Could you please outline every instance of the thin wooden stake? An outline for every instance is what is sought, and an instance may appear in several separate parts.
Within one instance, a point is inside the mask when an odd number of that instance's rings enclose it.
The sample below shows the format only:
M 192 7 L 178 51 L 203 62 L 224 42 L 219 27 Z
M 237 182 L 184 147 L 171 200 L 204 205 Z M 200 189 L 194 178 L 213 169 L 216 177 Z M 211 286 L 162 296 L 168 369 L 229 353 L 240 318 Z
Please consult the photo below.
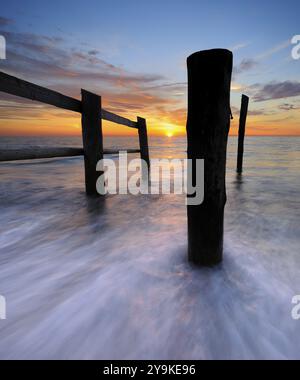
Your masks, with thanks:
M 238 146 L 237 161 L 237 173 L 241 175 L 243 168 L 243 163 L 244 143 L 244 139 L 246 122 L 247 114 L 248 109 L 249 97 L 243 94 L 242 97 L 241 102 L 241 106 L 239 124 Z

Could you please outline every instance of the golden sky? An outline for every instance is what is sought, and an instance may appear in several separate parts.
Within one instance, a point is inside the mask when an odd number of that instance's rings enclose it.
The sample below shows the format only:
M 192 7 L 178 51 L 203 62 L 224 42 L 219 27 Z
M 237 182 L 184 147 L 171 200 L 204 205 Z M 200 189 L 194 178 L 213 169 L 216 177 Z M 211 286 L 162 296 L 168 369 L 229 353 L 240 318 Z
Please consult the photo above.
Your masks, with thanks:
M 1 101 L 0 136 L 61 136 L 81 136 L 81 123 L 80 114 L 70 111 L 64 110 L 34 102 L 28 101 L 24 102 L 18 98 L 9 96 L 9 100 Z M 285 112 L 270 112 L 265 114 L 261 114 L 257 111 L 252 114 L 251 99 L 250 100 L 246 131 L 247 135 L 300 135 L 299 122 L 299 109 L 291 109 Z M 185 135 L 186 111 L 186 107 L 176 108 L 176 104 L 170 104 L 159 106 L 150 102 L 146 107 L 144 102 L 143 109 L 139 112 L 139 116 L 145 117 L 147 120 L 148 134 L 156 136 L 178 136 Z M 103 121 L 103 131 L 105 135 L 136 135 L 136 130 L 128 127 L 105 121 Z M 233 109 L 234 118 L 231 122 L 230 135 L 236 135 L 238 130 L 239 112 L 238 107 Z M 137 120 L 133 109 L 125 113 L 127 98 L 117 100 L 124 103 L 121 115 L 129 118 L 132 120 Z M 109 108 L 109 103 L 107 108 L 114 112 L 114 108 Z
M 241 93 L 248 95 L 250 99 L 246 131 L 247 135 L 300 135 L 300 84 L 299 79 L 300 61 L 291 59 L 291 42 L 285 35 L 273 35 L 273 24 L 268 36 L 260 34 L 260 43 L 251 41 L 254 37 L 249 28 L 245 42 L 237 40 L 244 28 L 248 15 L 242 24 L 231 36 L 231 47 L 225 39 L 228 34 L 211 36 L 205 35 L 205 40 L 197 38 L 189 44 L 192 34 L 187 33 L 188 39 L 177 43 L 179 36 L 176 28 L 176 44 L 163 40 L 168 37 L 161 33 L 156 36 L 152 24 L 149 33 L 144 32 L 139 35 L 132 33 L 130 41 L 123 47 L 121 36 L 112 41 L 110 33 L 100 41 L 95 36 L 102 35 L 96 20 L 95 27 L 98 34 L 84 31 L 84 40 L 72 37 L 72 33 L 66 33 L 54 28 L 45 29 L 44 23 L 28 25 L 22 18 L 16 20 L 13 13 L 10 17 L 0 17 L 0 35 L 4 36 L 7 42 L 6 60 L 0 60 L 0 71 L 4 72 L 75 98 L 80 99 L 80 89 L 83 88 L 102 96 L 102 104 L 105 109 L 133 120 L 138 116 L 146 118 L 149 135 L 166 136 L 185 135 L 187 87 L 186 80 L 186 56 L 208 43 L 210 48 L 219 45 L 226 47 L 233 51 L 234 59 L 231 94 L 231 107 L 234 118 L 231 124 L 230 134 L 237 135 Z M 72 112 L 0 93 L 0 136 L 29 135 L 35 136 L 48 135 L 64 135 L 73 136 L 81 134 L 80 115 Z M 136 131 L 124 126 L 103 122 L 104 135 L 135 135 Z M 151 48 L 143 49 L 137 45 L 149 41 Z M 78 24 L 71 24 L 72 32 L 78 31 Z M 286 25 L 290 34 L 290 20 Z M 165 32 L 165 24 L 160 26 Z M 110 42 L 106 46 L 103 41 Z M 71 23 L 72 19 L 64 20 Z M 267 25 L 262 25 L 264 31 Z M 210 28 L 209 21 L 206 28 Z M 168 46 L 167 52 L 164 46 Z

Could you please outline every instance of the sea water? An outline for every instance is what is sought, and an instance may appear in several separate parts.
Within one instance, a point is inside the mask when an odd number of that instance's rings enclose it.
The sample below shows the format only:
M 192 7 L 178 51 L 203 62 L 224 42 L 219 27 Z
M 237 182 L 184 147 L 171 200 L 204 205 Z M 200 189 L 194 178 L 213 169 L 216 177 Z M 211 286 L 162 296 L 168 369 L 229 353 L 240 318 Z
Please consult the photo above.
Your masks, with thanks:
M 299 205 L 300 137 L 245 137 L 244 173 L 240 178 L 235 174 L 237 137 L 230 137 L 228 148 L 227 173 L 227 200 L 225 216 L 224 251 L 224 262 L 213 268 L 196 268 L 187 261 L 187 221 L 184 195 L 111 195 L 98 199 L 90 199 L 85 196 L 83 162 L 82 157 L 0 163 L 0 294 L 6 299 L 6 320 L 0 320 L 0 358 L 37 359 L 237 359 L 271 359 L 300 358 L 300 321 L 292 318 L 292 297 L 300 292 L 300 209 Z M 150 137 L 150 156 L 158 158 L 185 158 L 186 138 Z M 32 145 L 65 146 L 80 146 L 80 138 L 1 138 L 0 147 Z M 137 148 L 137 138 L 105 138 L 105 148 Z

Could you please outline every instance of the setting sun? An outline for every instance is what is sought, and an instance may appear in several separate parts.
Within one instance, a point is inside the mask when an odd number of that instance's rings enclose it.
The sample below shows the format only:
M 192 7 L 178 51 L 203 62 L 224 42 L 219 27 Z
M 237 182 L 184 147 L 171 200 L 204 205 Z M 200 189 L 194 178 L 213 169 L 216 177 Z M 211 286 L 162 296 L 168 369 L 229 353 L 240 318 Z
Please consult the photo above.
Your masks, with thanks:
M 171 124 L 166 124 L 168 125 L 165 125 L 163 129 L 164 129 L 163 133 L 164 131 L 165 136 L 170 138 L 174 136 L 176 130 L 176 126 Z

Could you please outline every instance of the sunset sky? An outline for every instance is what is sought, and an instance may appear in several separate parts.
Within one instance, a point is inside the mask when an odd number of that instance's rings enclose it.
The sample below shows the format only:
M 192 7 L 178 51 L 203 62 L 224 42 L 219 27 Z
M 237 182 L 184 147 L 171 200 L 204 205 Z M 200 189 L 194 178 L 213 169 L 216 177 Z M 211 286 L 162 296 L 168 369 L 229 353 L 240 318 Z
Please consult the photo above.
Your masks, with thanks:
M 234 118 L 231 128 L 231 134 L 236 134 L 241 93 L 247 94 L 250 98 L 247 134 L 252 135 L 300 135 L 300 60 L 293 60 L 291 38 L 300 33 L 300 1 L 232 1 L 156 0 L 146 1 L 122 0 L 22 1 L 9 0 L 1 9 L 0 24 L 0 34 L 6 38 L 7 48 L 7 60 L 0 60 L 0 70 L 80 99 L 80 89 L 83 88 L 101 95 L 104 108 L 135 120 L 137 116 L 146 117 L 150 135 L 181 135 L 185 134 L 187 88 L 186 57 L 195 51 L 218 47 L 227 48 L 233 51 L 234 57 L 231 102 Z M 74 113 L 0 93 L 0 135 L 77 135 L 81 133 L 80 116 Z M 105 134 L 129 134 L 131 129 L 105 122 Z

